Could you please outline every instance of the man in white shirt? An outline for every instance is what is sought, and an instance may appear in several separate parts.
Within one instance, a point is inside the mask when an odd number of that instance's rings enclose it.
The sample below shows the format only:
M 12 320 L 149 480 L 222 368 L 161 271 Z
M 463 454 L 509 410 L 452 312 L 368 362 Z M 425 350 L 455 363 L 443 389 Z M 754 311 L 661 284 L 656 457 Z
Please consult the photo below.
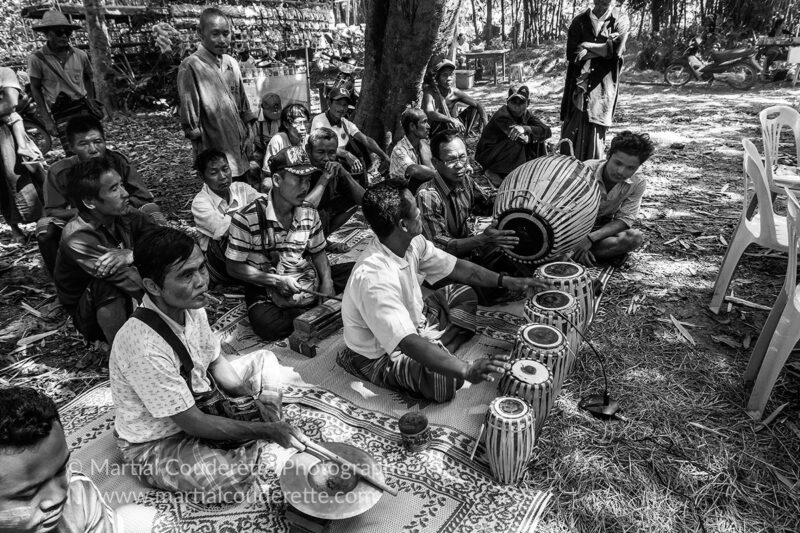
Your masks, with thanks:
M 237 502 L 249 489 L 260 458 L 260 440 L 272 440 L 283 446 L 304 449 L 299 432 L 281 419 L 281 396 L 277 360 L 271 352 L 259 351 L 237 360 L 237 369 L 220 354 L 220 341 L 211 329 L 204 309 L 208 278 L 202 251 L 188 234 L 172 228 L 159 228 L 137 240 L 135 262 L 147 293 L 141 306 L 119 331 L 112 348 L 109 361 L 109 375 L 113 401 L 116 407 L 115 430 L 124 461 L 135 468 L 145 483 L 164 490 L 184 492 L 204 503 Z
M 195 168 L 204 185 L 193 199 L 191 209 L 195 224 L 200 234 L 198 242 L 206 257 L 210 278 L 217 283 L 230 283 L 234 281 L 227 275 L 225 260 L 228 232 L 233 214 L 241 210 L 262 194 L 245 182 L 233 182 L 231 170 L 225 153 L 218 149 L 210 148 L 200 153 L 195 160 Z
M 370 152 L 378 155 L 382 160 L 388 164 L 390 160 L 389 156 L 381 149 L 375 141 L 360 131 L 356 125 L 345 117 L 352 101 L 349 91 L 343 88 L 331 89 L 327 97 L 329 105 L 326 111 L 318 115 L 312 120 L 310 132 L 323 127 L 331 129 L 337 133 L 338 147 L 337 154 L 345 163 L 349 171 L 355 174 L 362 174 L 369 165 L 369 160 L 366 161 L 366 165 L 351 152 L 347 148 L 352 139 L 368 151 L 363 155 L 367 158 Z
M 405 135 L 395 146 L 392 151 L 389 172 L 392 179 L 408 180 L 410 189 L 414 195 L 421 184 L 432 179 L 436 173 L 432 161 L 429 139 L 430 127 L 426 113 L 420 109 L 410 108 L 404 111 L 401 116 L 401 122 Z
M 349 371 L 379 386 L 402 390 L 435 402 L 449 401 L 466 380 L 475 383 L 494 380 L 492 373 L 503 373 L 508 367 L 505 357 L 484 358 L 468 363 L 453 356 L 452 351 L 474 332 L 464 328 L 471 321 L 454 304 L 470 290 L 459 282 L 481 287 L 503 287 L 516 291 L 545 288 L 548 284 L 532 278 L 506 277 L 440 250 L 422 236 L 420 213 L 413 196 L 402 181 L 390 180 L 371 186 L 365 194 L 362 207 L 366 219 L 377 238 L 367 247 L 358 260 L 345 289 L 342 307 L 345 340 L 347 348 L 336 360 Z M 420 285 L 425 281 L 434 284 L 445 278 L 453 282 L 423 301 Z

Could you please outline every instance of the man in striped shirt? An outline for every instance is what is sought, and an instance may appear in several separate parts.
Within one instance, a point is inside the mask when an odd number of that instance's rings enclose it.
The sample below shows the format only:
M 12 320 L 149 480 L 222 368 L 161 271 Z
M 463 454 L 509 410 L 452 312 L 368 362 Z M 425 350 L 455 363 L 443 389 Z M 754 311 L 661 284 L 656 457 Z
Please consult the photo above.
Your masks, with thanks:
M 312 177 L 321 171 L 313 166 L 303 147 L 288 147 L 271 157 L 269 162 L 274 185 L 268 196 L 257 199 L 232 217 L 226 254 L 227 271 L 232 277 L 245 283 L 245 297 L 251 325 L 257 334 L 268 341 L 284 338 L 292 332 L 294 319 L 317 303 L 317 297 L 306 291 L 310 290 L 332 296 L 342 289 L 353 263 L 337 265 L 332 270 L 325 253 L 326 242 L 317 210 L 306 201 Z
M 480 249 L 487 251 L 496 247 L 512 248 L 520 241 L 513 231 L 499 230 L 492 226 L 488 227 L 481 234 L 472 235 L 468 227 L 467 222 L 473 211 L 477 192 L 472 177 L 465 143 L 457 134 L 445 132 L 434 137 L 431 142 L 432 161 L 436 172 L 432 180 L 417 192 L 417 203 L 422 215 L 422 231 L 424 236 L 439 248 L 457 257 L 468 258 Z

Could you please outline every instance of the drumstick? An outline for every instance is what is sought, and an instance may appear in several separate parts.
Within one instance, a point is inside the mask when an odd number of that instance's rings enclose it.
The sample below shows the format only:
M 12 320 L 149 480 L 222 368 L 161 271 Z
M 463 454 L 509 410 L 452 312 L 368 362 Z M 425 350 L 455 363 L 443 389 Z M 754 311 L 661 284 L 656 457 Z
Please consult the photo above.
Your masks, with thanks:
M 475 444 L 470 455 L 470 461 L 472 461 L 479 445 L 480 441 L 480 440 L 485 429 L 485 423 L 483 423 L 480 428 L 479 433 L 479 435 L 477 436 Z
M 330 296 L 320 292 L 309 289 L 299 288 L 300 291 L 306 293 L 310 294 L 327 299 L 331 299 L 336 300 L 341 302 L 343 298 L 335 296 Z
M 328 449 L 312 441 L 308 437 L 304 436 L 300 439 L 306 447 L 307 452 L 320 458 L 333 461 L 354 472 L 362 479 L 377 488 L 386 492 L 394 496 L 398 496 L 398 491 L 372 476 L 371 474 L 362 472 L 361 468 L 353 463 L 345 459 Z

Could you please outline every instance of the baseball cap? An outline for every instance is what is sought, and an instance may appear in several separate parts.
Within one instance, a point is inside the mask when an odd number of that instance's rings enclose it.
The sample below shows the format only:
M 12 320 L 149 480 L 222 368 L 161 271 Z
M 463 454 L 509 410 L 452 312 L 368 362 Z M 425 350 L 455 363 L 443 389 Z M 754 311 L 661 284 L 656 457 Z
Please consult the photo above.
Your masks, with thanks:
M 328 94 L 328 100 L 333 101 L 343 98 L 347 98 L 348 102 L 352 101 L 350 93 L 348 90 L 342 87 L 338 87 L 331 90 Z
M 456 66 L 453 62 L 446 59 L 445 59 L 436 64 L 434 68 L 434 73 L 438 74 L 443 68 L 451 68 L 455 70 Z
M 529 99 L 529 91 L 528 87 L 524 85 L 518 86 L 513 86 L 509 89 L 508 93 L 507 102 L 514 98 L 520 98 L 526 101 L 530 100 Z
M 302 147 L 296 146 L 293 146 L 283 149 L 268 159 L 271 172 L 276 173 L 282 170 L 289 170 L 291 173 L 302 176 L 306 176 L 320 171 L 317 167 L 313 166 L 306 152 Z

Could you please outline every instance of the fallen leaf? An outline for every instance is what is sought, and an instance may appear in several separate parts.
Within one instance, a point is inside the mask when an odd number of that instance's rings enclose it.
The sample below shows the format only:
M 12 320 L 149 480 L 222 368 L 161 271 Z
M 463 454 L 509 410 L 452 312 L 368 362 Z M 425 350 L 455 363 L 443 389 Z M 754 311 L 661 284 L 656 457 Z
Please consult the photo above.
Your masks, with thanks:
M 769 425 L 780 413 L 789 403 L 788 401 L 777 408 L 766 418 L 756 427 L 755 432 L 759 432 Z
M 728 242 L 721 234 L 719 237 L 720 242 L 725 246 L 728 246 Z
M 728 189 L 729 187 L 729 183 L 727 183 L 721 188 L 720 193 L 721 194 L 725 193 Z
M 744 338 L 742 342 L 742 344 L 745 349 L 749 349 L 751 343 L 752 337 L 750 333 L 748 333 Z
M 673 324 L 681 335 L 693 346 L 696 346 L 696 342 L 691 335 L 677 319 L 675 319 L 673 315 L 670 315 L 670 318 Z
M 21 347 L 38 341 L 58 333 L 59 329 L 55 329 L 47 332 L 38 334 L 23 338 L 17 341 L 17 346 Z
M 711 335 L 712 340 L 719 343 L 724 344 L 732 348 L 739 348 L 740 344 L 737 340 L 730 336 L 726 335 Z

